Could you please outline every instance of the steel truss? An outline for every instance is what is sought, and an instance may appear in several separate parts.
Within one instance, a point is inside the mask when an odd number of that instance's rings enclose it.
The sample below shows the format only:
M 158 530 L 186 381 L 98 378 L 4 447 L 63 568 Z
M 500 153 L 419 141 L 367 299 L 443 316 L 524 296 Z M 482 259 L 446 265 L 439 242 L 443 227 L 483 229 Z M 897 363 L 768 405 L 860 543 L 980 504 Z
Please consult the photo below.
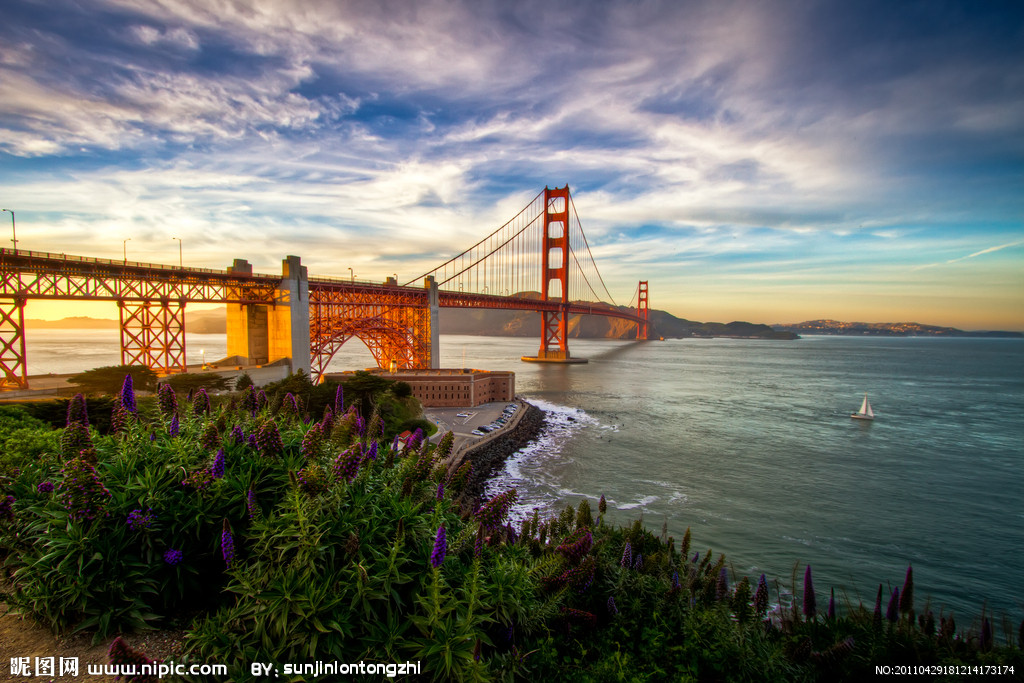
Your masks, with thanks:
M 126 365 L 144 365 L 161 374 L 168 374 L 187 371 L 184 317 L 185 301 L 181 300 L 174 302 L 165 300 L 154 306 L 149 302 L 118 302 L 119 309 L 121 340 L 121 364 Z
M 381 368 L 390 368 L 393 364 L 400 369 L 425 368 L 430 366 L 430 319 L 427 291 L 419 289 L 385 285 L 347 284 L 310 279 L 309 285 L 310 315 L 311 373 L 314 379 L 322 377 L 330 361 L 343 344 L 353 337 L 360 339 L 368 348 Z
M 4 375 L 0 379 L 0 390 L 21 389 L 28 389 L 24 318 L 25 297 L 16 296 L 10 299 L 6 298 L 0 299 L 0 369 Z

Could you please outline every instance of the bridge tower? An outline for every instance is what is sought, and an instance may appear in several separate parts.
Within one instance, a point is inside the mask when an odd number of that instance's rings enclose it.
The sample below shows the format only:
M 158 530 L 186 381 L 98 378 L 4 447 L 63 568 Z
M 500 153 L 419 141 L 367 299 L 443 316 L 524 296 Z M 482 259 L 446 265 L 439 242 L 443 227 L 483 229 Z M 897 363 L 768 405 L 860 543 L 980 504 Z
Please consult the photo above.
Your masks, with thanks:
M 587 363 L 586 359 L 571 357 L 568 347 L 569 295 L 568 287 L 569 279 L 569 188 L 567 184 L 564 188 L 544 189 L 544 214 L 542 244 L 543 255 L 542 292 L 544 302 L 556 301 L 560 304 L 555 311 L 542 311 L 541 343 L 536 357 L 522 357 L 523 361 L 562 363 Z
M 649 333 L 649 310 L 648 287 L 648 281 L 640 281 L 638 287 L 638 313 L 640 318 L 642 318 L 642 322 L 638 323 L 637 332 L 637 340 L 647 340 Z

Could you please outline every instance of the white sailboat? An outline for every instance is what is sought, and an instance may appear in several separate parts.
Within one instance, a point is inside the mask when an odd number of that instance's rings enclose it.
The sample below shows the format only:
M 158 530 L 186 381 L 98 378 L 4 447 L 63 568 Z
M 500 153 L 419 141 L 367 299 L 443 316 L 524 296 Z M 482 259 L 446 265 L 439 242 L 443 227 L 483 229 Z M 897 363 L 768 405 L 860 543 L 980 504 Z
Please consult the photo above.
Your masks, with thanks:
M 858 412 L 851 414 L 851 418 L 865 420 L 874 420 L 874 415 L 866 393 L 865 394 L 862 404 Z

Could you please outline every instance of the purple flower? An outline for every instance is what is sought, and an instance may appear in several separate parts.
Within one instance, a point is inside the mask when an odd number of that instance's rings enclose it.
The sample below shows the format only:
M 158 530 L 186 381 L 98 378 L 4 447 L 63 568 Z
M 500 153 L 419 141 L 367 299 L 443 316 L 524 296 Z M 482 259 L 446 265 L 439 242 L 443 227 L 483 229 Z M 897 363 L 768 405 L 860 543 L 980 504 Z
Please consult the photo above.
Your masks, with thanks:
M 700 553 L 696 551 L 691 561 L 692 563 L 696 564 L 700 559 Z
M 803 603 L 803 612 L 806 618 L 810 620 L 814 619 L 816 615 L 816 597 L 812 581 L 811 565 L 807 565 L 805 572 L 804 582 Z
M 341 415 L 344 411 L 344 391 L 342 385 L 339 384 L 336 389 L 334 404 L 334 414 Z
M 137 408 L 132 378 L 128 373 L 125 377 L 120 395 L 121 399 L 121 405 L 129 412 L 134 414 L 137 413 Z
M 582 532 L 578 531 L 564 543 L 556 548 L 556 552 L 561 554 L 572 564 L 578 564 L 589 552 L 593 545 L 593 537 L 589 528 L 584 527 Z
M 343 479 L 348 482 L 354 480 L 358 472 L 362 458 L 362 452 L 359 444 L 355 444 L 344 451 L 335 459 L 332 470 L 334 478 L 337 480 Z
M 894 588 L 889 602 L 887 607 L 886 618 L 889 622 L 896 622 L 899 617 L 899 604 L 900 596 L 898 588 Z
M 435 497 L 437 501 L 443 500 L 444 496 L 444 483 L 443 481 L 438 484 Z
M 211 402 L 205 388 L 200 388 L 194 395 L 192 398 L 193 411 L 195 415 L 204 414 L 209 414 L 211 411 Z
M 761 573 L 753 600 L 755 609 L 759 617 L 763 618 L 767 611 L 769 604 L 769 590 L 765 574 Z
M 183 554 L 181 550 L 171 548 L 164 552 L 163 557 L 165 563 L 172 566 L 179 564 L 183 558 Z
M 908 613 L 912 611 L 913 607 L 913 576 L 912 567 L 908 566 L 901 594 L 900 603 L 900 611 L 904 613 Z
M 82 393 L 77 393 L 68 404 L 66 426 L 75 423 L 79 423 L 87 428 L 89 424 L 86 407 L 86 402 Z
M 836 617 L 836 610 L 834 594 L 834 588 L 832 588 L 831 591 L 829 603 L 828 605 L 826 618 L 830 621 L 834 621 Z
M 637 553 L 636 558 L 633 565 L 633 569 L 637 571 L 641 571 L 643 564 L 643 559 L 641 553 Z
M 517 490 L 513 488 L 493 498 L 480 508 L 476 513 L 477 518 L 483 526 L 489 530 L 495 529 L 502 525 L 505 518 L 514 504 L 518 495 Z
M 161 383 L 158 387 L 158 405 L 160 411 L 165 417 L 176 413 L 178 406 L 175 392 L 169 384 L 165 383 Z
M 626 541 L 620 561 L 620 566 L 629 569 L 632 565 L 632 550 L 630 542 Z
M 280 455 L 283 450 L 283 443 L 276 424 L 271 420 L 266 420 L 258 427 L 255 437 L 256 446 L 261 454 L 266 457 L 271 457 Z
M 231 443 L 236 445 L 245 442 L 246 437 L 240 425 L 236 425 L 232 428 L 230 437 L 231 439 Z
M 446 554 L 447 548 L 446 531 L 444 525 L 438 526 L 432 553 L 430 559 L 431 566 L 436 569 L 443 563 Z
M 378 455 L 378 441 L 373 441 L 370 446 L 365 457 L 366 460 L 376 460 Z
M 210 473 L 213 478 L 218 479 L 224 477 L 225 471 L 225 454 L 223 449 L 219 449 L 212 465 L 210 469 Z
M 599 501 L 598 506 L 599 514 L 602 515 L 606 514 L 607 508 L 607 503 L 604 495 L 602 494 Z
M 175 412 L 172 416 L 168 430 L 169 436 L 173 438 L 178 437 L 180 429 L 180 424 L 178 414 Z
M 726 568 L 722 567 L 719 573 L 716 588 L 716 598 L 720 601 L 728 595 L 729 590 L 728 577 L 728 573 Z
M 681 588 L 681 583 L 679 575 L 677 571 L 673 571 L 671 579 L 673 589 L 677 589 Z
M 39 493 L 46 494 L 53 492 L 54 488 L 53 482 L 49 481 L 41 481 L 37 486 L 37 490 Z
M 246 498 L 246 506 L 250 520 L 258 520 L 261 516 L 261 511 L 258 505 L 255 493 L 253 489 L 249 489 Z
M 127 515 L 126 525 L 133 531 L 141 531 L 149 529 L 156 517 L 149 507 L 144 514 L 141 509 L 135 509 Z
M 416 429 L 408 438 L 406 442 L 407 447 L 411 450 L 416 450 L 420 445 L 424 437 L 424 432 L 419 428 Z
M 235 548 L 234 541 L 227 518 L 225 519 L 222 526 L 221 545 L 222 554 L 226 567 L 229 569 L 235 557 Z
M 618 610 L 613 596 L 609 596 L 607 603 L 607 609 L 610 615 L 614 616 L 619 614 L 619 610 Z

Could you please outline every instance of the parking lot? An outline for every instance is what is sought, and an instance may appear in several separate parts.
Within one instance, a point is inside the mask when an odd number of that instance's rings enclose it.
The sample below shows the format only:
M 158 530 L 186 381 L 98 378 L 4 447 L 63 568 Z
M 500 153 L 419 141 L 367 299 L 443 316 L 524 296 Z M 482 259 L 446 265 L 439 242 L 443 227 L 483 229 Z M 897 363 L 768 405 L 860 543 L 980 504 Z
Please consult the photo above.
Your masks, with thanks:
M 447 431 L 453 431 L 455 438 L 454 451 L 458 451 L 487 434 L 472 434 L 478 427 L 490 425 L 503 415 L 503 410 L 511 404 L 519 405 L 518 402 L 501 401 L 481 405 L 470 408 L 445 408 L 433 407 L 424 409 L 424 414 L 427 420 L 437 423 L 439 430 L 431 440 L 436 441 Z

